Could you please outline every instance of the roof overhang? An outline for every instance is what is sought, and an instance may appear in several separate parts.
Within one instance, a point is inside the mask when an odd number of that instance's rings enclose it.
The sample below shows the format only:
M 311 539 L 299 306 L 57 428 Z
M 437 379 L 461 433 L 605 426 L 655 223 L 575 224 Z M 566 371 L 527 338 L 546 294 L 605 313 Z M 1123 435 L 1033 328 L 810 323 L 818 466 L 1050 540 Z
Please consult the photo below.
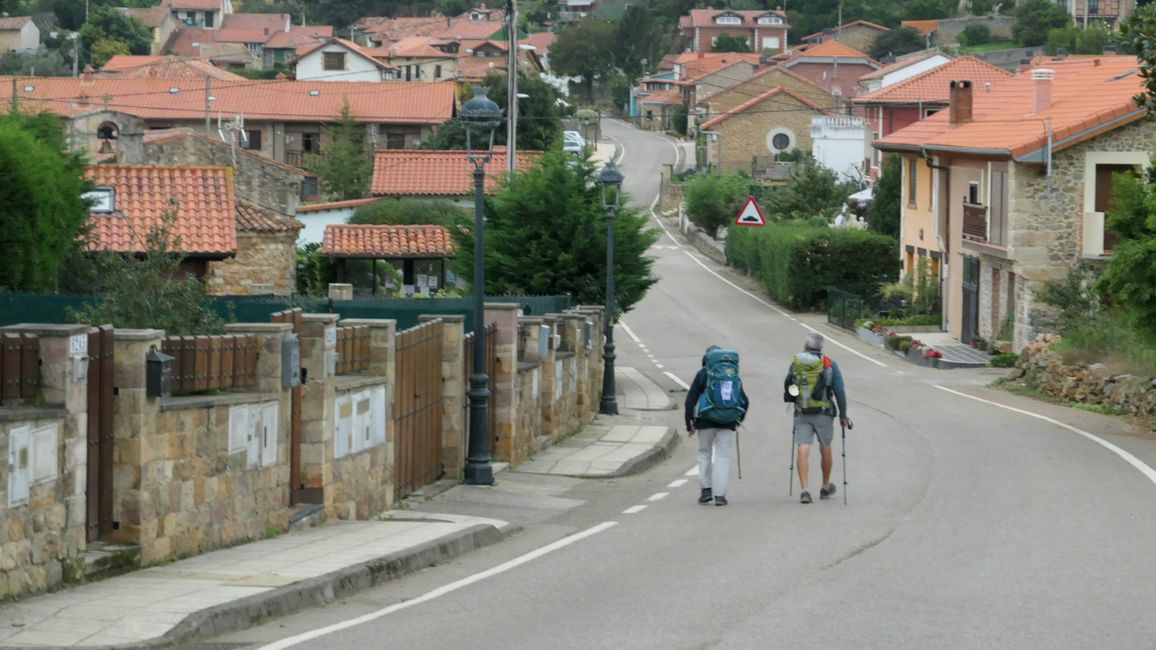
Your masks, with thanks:
M 1123 126 L 1143 118 L 1146 113 L 1146 109 L 1139 109 L 1095 126 L 1083 130 L 1072 135 L 1052 143 L 1051 152 L 1055 152 L 1078 143 L 1107 131 Z M 1032 163 L 1038 163 L 1042 164 L 1047 162 L 1048 147 L 1044 146 L 1028 152 L 1014 158 L 1015 162 Z

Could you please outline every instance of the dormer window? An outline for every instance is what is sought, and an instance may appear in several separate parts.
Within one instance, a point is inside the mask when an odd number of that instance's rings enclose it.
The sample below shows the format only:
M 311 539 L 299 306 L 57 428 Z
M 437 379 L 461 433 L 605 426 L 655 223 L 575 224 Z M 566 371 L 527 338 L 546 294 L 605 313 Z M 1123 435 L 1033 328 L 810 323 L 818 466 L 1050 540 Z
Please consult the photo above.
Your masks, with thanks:
M 469 17 L 471 22 L 481 22 L 485 20 L 485 18 L 482 13 L 476 12 L 472 12 Z
M 779 25 L 783 24 L 782 18 L 777 16 L 762 16 L 757 19 L 758 24 L 763 25 Z
M 736 15 L 720 15 L 715 18 L 716 24 L 725 25 L 741 25 L 742 21 L 741 17 Z
M 99 187 L 82 195 L 82 198 L 90 202 L 90 212 L 100 214 L 111 214 L 115 212 L 115 189 L 110 187 Z

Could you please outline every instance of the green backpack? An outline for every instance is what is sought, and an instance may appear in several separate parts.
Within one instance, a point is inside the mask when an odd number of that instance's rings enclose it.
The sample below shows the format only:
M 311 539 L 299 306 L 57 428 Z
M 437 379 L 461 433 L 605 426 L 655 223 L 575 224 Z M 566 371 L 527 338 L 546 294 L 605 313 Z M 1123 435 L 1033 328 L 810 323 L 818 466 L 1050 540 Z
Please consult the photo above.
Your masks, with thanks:
M 794 398 L 797 411 L 806 414 L 817 414 L 832 409 L 833 405 L 829 398 L 828 390 L 831 385 L 831 360 L 824 355 L 802 352 L 795 355 L 791 365 L 794 383 L 789 392 Z

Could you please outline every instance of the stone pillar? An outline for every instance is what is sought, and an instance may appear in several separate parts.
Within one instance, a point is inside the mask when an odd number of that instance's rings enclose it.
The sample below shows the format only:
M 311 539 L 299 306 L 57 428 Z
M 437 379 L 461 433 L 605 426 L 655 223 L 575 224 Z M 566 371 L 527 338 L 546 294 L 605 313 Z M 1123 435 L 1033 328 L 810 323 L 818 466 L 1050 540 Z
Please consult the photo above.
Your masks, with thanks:
M 519 323 L 521 345 L 519 365 L 533 364 L 532 383 L 538 387 L 538 391 L 524 391 L 519 385 L 516 417 L 520 428 L 529 428 L 530 432 L 527 437 L 531 437 L 529 453 L 535 453 L 544 447 L 542 441 L 548 439 L 540 434 L 541 410 L 541 383 L 542 371 L 539 363 L 542 343 L 549 344 L 540 336 L 545 321 L 540 317 L 521 317 Z M 511 451 L 506 451 L 506 457 L 511 457 Z
M 382 487 L 385 491 L 387 504 L 394 504 L 394 476 L 393 467 L 395 434 L 394 429 L 396 370 L 396 339 L 397 327 L 395 319 L 345 319 L 338 323 L 342 326 L 368 326 L 370 330 L 370 359 L 367 371 L 369 375 L 384 377 L 386 381 L 387 427 L 386 437 L 388 466 L 383 475 L 384 483 Z
M 301 402 L 301 442 L 300 446 L 301 482 L 299 497 L 302 502 L 325 505 L 327 517 L 330 513 L 331 497 L 324 488 L 331 482 L 333 469 L 327 461 L 333 458 L 335 387 L 336 323 L 338 318 L 337 314 L 302 314 L 301 363 L 305 373 Z
M 540 356 L 538 360 L 541 377 L 540 385 L 541 427 L 538 436 L 547 436 L 552 443 L 559 439 L 561 432 L 557 416 L 556 392 L 557 388 L 557 347 L 554 336 L 557 332 L 558 322 L 556 315 L 545 315 L 542 323 L 547 327 L 541 331 L 547 338 L 544 347 L 540 339 L 539 344 L 540 352 L 544 350 L 545 354 Z
M 523 434 L 517 430 L 517 393 L 516 389 L 518 354 L 518 315 L 519 305 L 515 303 L 486 303 L 485 308 L 486 325 L 494 324 L 495 352 L 497 360 L 495 372 L 489 378 L 490 399 L 488 408 L 493 409 L 493 429 L 490 433 L 491 441 L 498 441 L 490 447 L 495 460 L 504 460 L 516 465 L 516 459 L 512 456 L 496 456 L 496 451 L 510 445 L 511 450 L 518 448 L 518 436 Z
M 567 396 L 573 406 L 572 412 L 579 425 L 584 424 L 589 421 L 590 410 L 590 402 L 588 394 L 589 381 L 586 375 L 588 360 L 584 332 L 586 317 L 580 313 L 568 312 L 562 315 L 563 323 L 563 349 L 574 352 L 575 380 L 572 388 L 573 394 Z
M 443 388 L 442 440 L 442 462 L 447 478 L 462 479 L 467 446 L 466 431 L 465 365 L 464 334 L 464 314 L 420 315 L 419 322 L 427 322 L 441 318 L 443 322 L 442 384 Z
M 117 392 L 114 413 L 114 494 L 113 519 L 119 526 L 109 537 L 110 541 L 138 544 L 145 548 L 156 540 L 159 522 L 156 510 L 156 492 L 141 483 L 145 466 L 162 459 L 165 447 L 156 429 L 161 399 L 146 397 L 146 355 L 151 348 L 160 349 L 165 335 L 164 331 L 155 329 L 130 330 L 117 328 L 114 332 L 114 383 Z
M 588 358 L 587 371 L 587 382 L 591 403 L 591 414 L 597 413 L 599 400 L 601 395 L 604 364 L 603 353 L 605 340 L 603 320 L 605 315 L 605 308 L 601 306 L 587 306 L 583 305 L 571 310 L 582 315 L 592 322 L 591 343 L 590 347 L 587 351 Z
M 332 300 L 340 300 L 345 301 L 353 299 L 353 288 L 352 284 L 346 283 L 330 283 L 328 287 L 328 297 Z

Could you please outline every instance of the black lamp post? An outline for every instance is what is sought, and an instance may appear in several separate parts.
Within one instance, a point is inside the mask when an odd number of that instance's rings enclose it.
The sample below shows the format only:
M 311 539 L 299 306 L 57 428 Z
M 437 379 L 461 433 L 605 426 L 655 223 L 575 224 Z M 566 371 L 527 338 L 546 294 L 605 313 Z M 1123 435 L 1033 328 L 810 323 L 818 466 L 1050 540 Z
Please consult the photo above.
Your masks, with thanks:
M 614 279 L 615 263 L 614 252 L 615 230 L 615 214 L 621 203 L 621 190 L 624 177 L 612 162 L 607 162 L 599 175 L 599 183 L 602 193 L 602 202 L 607 214 L 607 254 L 606 303 L 603 387 L 599 410 L 600 414 L 618 415 L 618 408 L 616 397 L 614 361 L 616 357 L 613 336 L 615 317 L 615 290 Z
M 467 158 L 474 167 L 475 202 L 474 245 L 474 326 L 473 373 L 469 376 L 470 389 L 468 393 L 470 404 L 469 437 L 464 477 L 465 483 L 475 485 L 492 485 L 494 480 L 490 451 L 490 441 L 488 427 L 488 401 L 491 395 L 486 374 L 484 301 L 485 297 L 484 260 L 484 196 L 485 164 L 491 160 L 494 130 L 502 118 L 502 112 L 497 104 L 487 97 L 488 88 L 474 87 L 474 97 L 462 104 L 460 115 L 466 134 Z M 485 142 L 485 150 L 474 151 L 473 137 Z

